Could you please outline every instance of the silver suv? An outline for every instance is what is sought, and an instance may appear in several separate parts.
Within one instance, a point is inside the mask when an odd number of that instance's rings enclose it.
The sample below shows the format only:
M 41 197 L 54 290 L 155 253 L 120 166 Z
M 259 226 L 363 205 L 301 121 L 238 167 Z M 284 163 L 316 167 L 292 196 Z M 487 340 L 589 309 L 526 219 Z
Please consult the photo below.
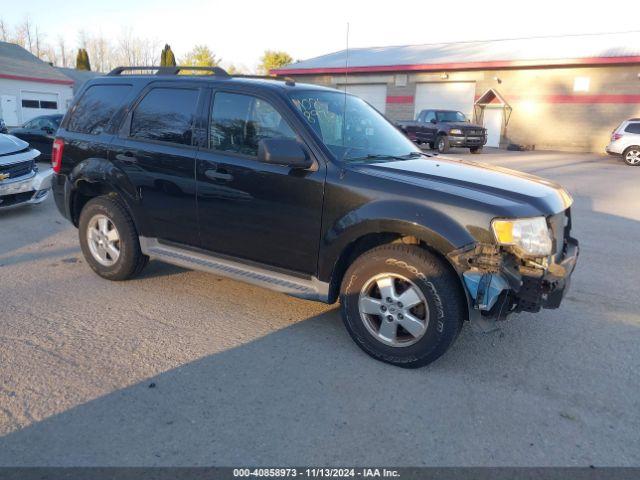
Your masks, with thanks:
M 634 118 L 623 122 L 613 131 L 610 142 L 605 149 L 608 154 L 615 155 L 621 155 L 626 163 L 631 166 L 640 166 L 640 118 Z

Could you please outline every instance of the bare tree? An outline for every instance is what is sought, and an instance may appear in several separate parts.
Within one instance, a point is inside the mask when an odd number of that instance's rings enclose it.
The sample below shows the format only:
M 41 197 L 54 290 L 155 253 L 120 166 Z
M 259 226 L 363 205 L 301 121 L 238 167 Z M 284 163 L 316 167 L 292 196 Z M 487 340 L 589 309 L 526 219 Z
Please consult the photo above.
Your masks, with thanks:
M 19 44 L 28 50 L 29 52 L 34 53 L 34 41 L 31 21 L 29 16 L 26 16 L 23 22 L 17 27 L 16 32 L 16 36 Z
M 68 66 L 66 46 L 64 36 L 60 35 L 57 40 L 58 46 L 58 50 L 60 54 L 60 58 L 61 64 L 62 67 L 66 67 Z
M 0 18 L 0 40 L 4 42 L 8 42 L 10 33 L 9 32 L 9 28 L 7 24 L 5 23 L 4 19 Z

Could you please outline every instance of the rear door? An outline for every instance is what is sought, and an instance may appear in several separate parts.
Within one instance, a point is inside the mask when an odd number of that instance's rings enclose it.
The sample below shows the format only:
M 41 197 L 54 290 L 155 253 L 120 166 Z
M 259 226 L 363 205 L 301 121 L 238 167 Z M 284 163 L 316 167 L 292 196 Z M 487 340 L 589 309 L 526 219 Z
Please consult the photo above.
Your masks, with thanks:
M 202 247 L 213 252 L 306 274 L 316 274 L 322 210 L 325 165 L 316 158 L 316 166 L 309 170 L 295 170 L 285 166 L 257 162 L 258 140 L 269 138 L 292 138 L 305 145 L 304 139 L 295 133 L 300 121 L 286 107 L 283 99 L 273 94 L 266 98 L 264 93 L 222 89 L 212 91 L 208 110 L 209 116 L 206 139 L 199 151 L 197 160 L 198 206 Z
M 144 90 L 128 114 L 119 134 L 111 144 L 110 159 L 128 178 L 137 192 L 144 230 L 143 235 L 194 246 L 198 244 L 198 227 L 196 206 L 195 165 L 196 150 L 193 139 L 194 123 L 201 90 L 197 84 L 158 83 L 153 83 Z
M 431 110 L 426 110 L 423 117 L 422 122 L 420 126 L 420 140 L 424 142 L 433 142 L 435 138 L 437 131 L 437 126 L 431 122 L 436 119 L 435 111 Z

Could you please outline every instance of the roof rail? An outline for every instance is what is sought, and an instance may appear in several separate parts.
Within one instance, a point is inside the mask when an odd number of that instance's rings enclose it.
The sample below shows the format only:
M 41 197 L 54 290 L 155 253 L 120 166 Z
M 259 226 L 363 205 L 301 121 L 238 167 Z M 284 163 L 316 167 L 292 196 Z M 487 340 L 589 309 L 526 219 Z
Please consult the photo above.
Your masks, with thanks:
M 108 76 L 116 76 L 128 71 L 156 71 L 155 75 L 177 75 L 183 71 L 196 71 L 209 72 L 215 75 L 223 77 L 229 77 L 229 75 L 223 68 L 215 66 L 214 67 L 198 66 L 121 66 L 115 68 L 108 73 Z
M 240 74 L 233 74 L 232 77 L 237 78 L 252 78 L 256 79 L 277 80 L 283 81 L 289 86 L 295 86 L 295 80 L 290 77 L 273 76 L 267 75 L 262 75 Z

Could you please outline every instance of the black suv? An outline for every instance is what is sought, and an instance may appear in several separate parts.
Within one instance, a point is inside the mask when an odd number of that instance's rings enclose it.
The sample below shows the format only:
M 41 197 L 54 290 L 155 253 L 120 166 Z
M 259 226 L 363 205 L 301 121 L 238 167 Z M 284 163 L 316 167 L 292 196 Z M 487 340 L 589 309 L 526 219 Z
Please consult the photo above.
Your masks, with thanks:
M 216 67 L 205 75 L 176 75 L 183 68 L 157 69 L 155 74 L 133 73 L 122 67 L 85 85 L 62 122 L 53 146 L 54 190 L 57 207 L 78 229 L 82 251 L 93 271 L 109 280 L 124 280 L 139 274 L 150 258 L 235 278 L 300 297 L 332 303 L 340 299 L 345 326 L 356 343 L 372 357 L 403 367 L 417 367 L 436 360 L 453 343 L 465 320 L 502 319 L 509 313 L 559 307 L 577 259 L 577 243 L 570 235 L 570 196 L 561 186 L 529 175 L 486 166 L 431 157 L 423 153 L 380 114 L 361 99 L 336 90 L 284 80 L 231 76 Z
M 415 121 L 401 121 L 397 123 L 401 131 L 407 135 L 409 139 L 418 144 L 425 144 L 441 153 L 447 153 L 451 147 L 469 148 L 471 153 L 480 154 L 487 140 L 486 129 L 479 125 L 471 124 L 462 112 L 450 110 L 422 110 L 418 115 Z

